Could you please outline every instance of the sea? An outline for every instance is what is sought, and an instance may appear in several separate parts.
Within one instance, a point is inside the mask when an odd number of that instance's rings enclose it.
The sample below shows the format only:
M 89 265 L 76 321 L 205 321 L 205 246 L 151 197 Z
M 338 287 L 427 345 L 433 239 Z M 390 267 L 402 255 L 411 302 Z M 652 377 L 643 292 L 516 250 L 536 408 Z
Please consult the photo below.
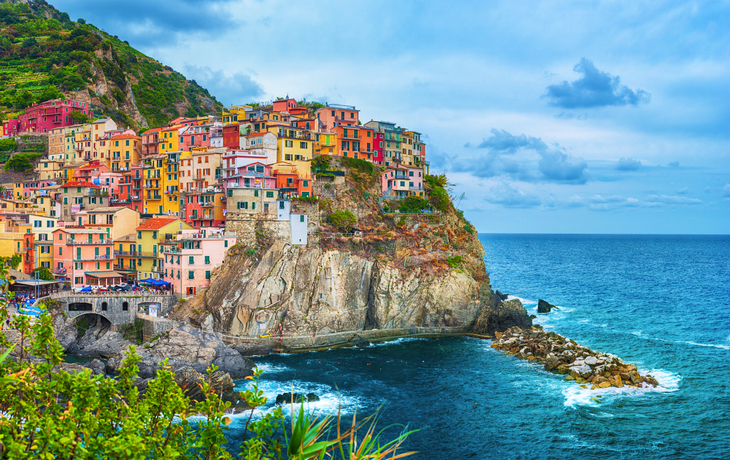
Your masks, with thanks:
M 402 451 L 419 451 L 415 459 L 730 459 L 730 236 L 658 235 L 587 235 L 479 234 L 493 288 L 520 299 L 538 324 L 598 351 L 613 353 L 655 377 L 660 382 L 659 388 L 586 390 L 543 368 L 491 348 L 491 341 L 472 338 L 402 339 L 374 346 L 254 358 L 255 363 L 264 370 L 260 385 L 271 403 L 253 416 L 272 410 L 275 396 L 285 392 L 316 393 L 322 400 L 304 405 L 306 409 L 320 415 L 341 413 L 348 422 L 375 414 L 384 441 L 406 430 L 418 430 L 407 438 Z M 234 451 L 242 438 L 247 414 L 234 417 L 228 435 L 228 448 Z M 537 299 L 544 299 L 560 308 L 547 314 L 536 314 Z M 237 380 L 240 390 L 251 383 Z

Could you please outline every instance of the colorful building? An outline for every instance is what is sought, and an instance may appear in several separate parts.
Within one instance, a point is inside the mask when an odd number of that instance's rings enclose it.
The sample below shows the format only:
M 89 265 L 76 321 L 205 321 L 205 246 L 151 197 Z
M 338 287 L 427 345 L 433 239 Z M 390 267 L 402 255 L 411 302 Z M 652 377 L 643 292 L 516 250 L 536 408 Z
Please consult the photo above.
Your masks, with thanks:
M 74 121 L 71 115 L 72 112 L 77 111 L 87 116 L 90 114 L 88 103 L 74 100 L 63 100 L 57 99 L 34 105 L 26 109 L 24 113 L 19 116 L 17 120 L 7 120 L 3 122 L 3 131 L 6 136 L 14 136 L 24 133 L 46 133 L 55 128 L 72 125 Z
M 87 285 L 102 285 L 117 284 L 121 282 L 121 276 L 113 270 L 113 257 L 112 240 L 106 237 L 106 232 L 102 230 L 79 228 L 58 228 L 53 233 L 53 247 L 54 273 L 59 277 L 64 277 L 75 289 Z
M 423 186 L 423 172 L 422 168 L 412 167 L 408 167 L 401 165 L 397 165 L 386 170 L 381 176 L 382 191 L 384 195 L 391 195 L 397 198 L 403 198 L 409 196 L 414 196 L 425 197 Z
M 161 268 L 158 261 L 158 256 L 160 253 L 160 246 L 165 240 L 169 240 L 180 231 L 186 229 L 192 229 L 190 225 L 175 217 L 156 217 L 150 219 L 136 228 L 137 235 L 136 238 L 137 249 L 136 253 L 137 259 L 137 269 L 139 279 L 153 278 L 157 279 L 161 278 Z
M 198 230 L 183 230 L 171 239 L 164 242 L 161 252 L 161 267 L 163 275 L 162 279 L 170 283 L 175 291 L 185 298 L 196 295 L 209 286 L 213 270 L 222 264 L 228 251 L 236 242 L 236 236 L 220 232 L 214 233 L 209 229 L 200 229 Z

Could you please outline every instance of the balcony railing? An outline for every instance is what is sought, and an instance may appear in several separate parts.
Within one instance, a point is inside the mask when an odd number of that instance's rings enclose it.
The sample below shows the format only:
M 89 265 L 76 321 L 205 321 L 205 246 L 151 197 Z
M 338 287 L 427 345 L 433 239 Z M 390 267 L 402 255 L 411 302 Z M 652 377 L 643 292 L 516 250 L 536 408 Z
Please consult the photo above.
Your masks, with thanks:
M 112 256 L 109 256 L 105 254 L 103 255 L 81 255 L 81 257 L 78 257 L 74 256 L 72 260 L 76 261 L 101 260 L 108 261 L 112 260 Z
M 158 252 L 138 251 L 123 251 L 115 250 L 114 253 L 115 256 L 127 256 L 131 257 L 144 258 L 148 257 L 157 258 L 159 253 Z
M 65 241 L 67 245 L 112 245 L 114 241 L 110 239 L 106 240 L 98 240 L 89 242 L 88 240 L 76 240 L 69 238 Z M 65 227 L 70 228 L 68 225 Z

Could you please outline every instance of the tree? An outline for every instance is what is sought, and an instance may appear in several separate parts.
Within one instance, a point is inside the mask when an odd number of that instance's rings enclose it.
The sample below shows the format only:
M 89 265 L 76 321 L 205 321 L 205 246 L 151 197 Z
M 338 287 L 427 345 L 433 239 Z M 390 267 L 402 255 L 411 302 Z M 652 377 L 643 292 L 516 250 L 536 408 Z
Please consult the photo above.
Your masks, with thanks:
M 35 275 L 36 279 L 51 281 L 55 280 L 55 279 L 52 273 L 48 268 L 44 267 L 39 267 L 34 270 Z
M 17 270 L 19 266 L 22 261 L 22 256 L 19 254 L 13 254 L 13 255 L 9 260 L 9 265 L 15 270 Z
M 83 124 L 88 122 L 89 118 L 87 115 L 82 112 L 77 110 L 73 110 L 70 114 L 71 118 L 73 119 L 75 123 L 79 124 Z
M 90 369 L 75 374 L 58 369 L 63 360 L 62 348 L 53 333 L 53 316 L 45 310 L 34 322 L 25 314 L 14 317 L 19 346 L 11 346 L 4 334 L 0 334 L 0 444 L 2 458 L 156 459 L 232 459 L 224 434 L 231 421 L 224 413 L 231 406 L 214 392 L 210 382 L 215 366 L 208 370 L 208 379 L 199 382 L 204 398 L 197 403 L 188 399 L 165 360 L 143 394 L 135 384 L 140 359 L 131 345 L 116 379 L 101 375 L 92 375 Z M 375 415 L 358 422 L 354 418 L 351 426 L 340 431 L 341 419 L 328 416 L 320 419 L 304 412 L 303 405 L 288 425 L 280 406 L 254 421 L 248 416 L 239 457 L 246 459 L 276 459 L 287 458 L 304 460 L 318 458 L 367 459 L 401 458 L 414 452 L 395 454 L 410 432 L 405 432 L 390 442 L 381 441 L 375 429 Z M 261 371 L 257 369 L 250 389 L 240 394 L 254 412 L 268 402 L 257 384 Z M 11 296 L 6 282 L 0 286 L 0 325 L 8 318 L 7 305 Z M 7 280 L 6 273 L 0 273 L 0 278 Z M 11 350 L 14 359 L 6 359 Z
M 4 170 L 9 171 L 21 172 L 28 171 L 33 169 L 33 165 L 30 159 L 30 155 L 26 153 L 19 153 L 14 155 L 8 160 L 3 168 Z
M 18 109 L 24 109 L 32 105 L 34 101 L 33 95 L 27 89 L 17 94 L 13 103 L 14 107 Z
M 338 210 L 329 215 L 326 221 L 331 225 L 336 228 L 341 232 L 346 233 L 350 232 L 357 223 L 357 218 L 351 211 L 347 210 Z
M 56 99 L 63 98 L 63 96 L 54 85 L 50 85 L 45 87 L 42 92 L 38 98 L 37 102 L 44 102 L 50 100 Z

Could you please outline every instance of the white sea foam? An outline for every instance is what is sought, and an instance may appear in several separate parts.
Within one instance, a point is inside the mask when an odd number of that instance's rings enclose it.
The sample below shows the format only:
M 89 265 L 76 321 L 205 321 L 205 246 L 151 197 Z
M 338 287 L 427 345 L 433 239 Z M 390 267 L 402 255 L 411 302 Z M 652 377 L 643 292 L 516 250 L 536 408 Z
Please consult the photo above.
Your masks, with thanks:
M 707 347 L 720 348 L 718 349 L 730 350 L 730 346 L 725 345 L 713 344 L 708 344 L 700 343 L 689 341 L 678 341 L 675 343 L 681 343 L 696 346 Z
M 646 386 L 639 388 L 625 386 L 621 388 L 612 387 L 593 390 L 583 388 L 575 384 L 569 384 L 564 388 L 562 392 L 565 398 L 564 404 L 566 407 L 587 406 L 598 407 L 603 402 L 623 397 L 633 397 L 645 395 L 651 393 L 670 393 L 678 390 L 681 380 L 681 375 L 660 369 L 653 369 L 649 371 L 638 369 L 642 375 L 649 374 L 656 379 L 659 384 L 657 387 Z
M 533 304 L 537 304 L 537 301 L 523 298 L 517 296 L 509 295 L 508 295 L 506 300 L 512 300 L 517 299 L 524 305 Z
M 288 367 L 283 365 L 276 365 L 265 363 L 257 363 L 256 366 L 259 370 L 260 368 L 263 372 L 264 376 L 276 373 L 279 373 L 289 369 Z
M 403 337 L 398 339 L 380 342 L 374 342 L 369 346 L 374 347 L 385 346 L 416 341 L 424 341 L 430 339 L 422 338 L 413 338 Z M 366 348 L 368 347 L 363 347 Z

